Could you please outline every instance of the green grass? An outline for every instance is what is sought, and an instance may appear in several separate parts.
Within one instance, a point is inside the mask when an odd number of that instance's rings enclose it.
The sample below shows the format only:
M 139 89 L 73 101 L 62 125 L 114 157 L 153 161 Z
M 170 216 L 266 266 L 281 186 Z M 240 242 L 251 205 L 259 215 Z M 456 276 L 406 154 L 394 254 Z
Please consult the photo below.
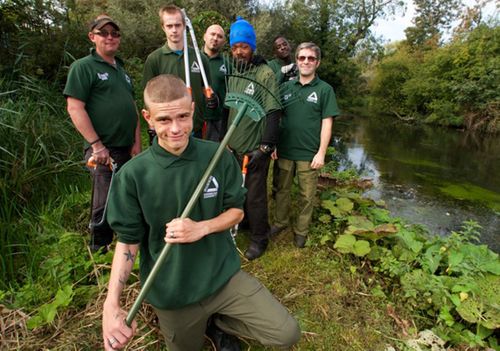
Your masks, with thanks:
M 31 261 L 35 267 L 38 263 L 34 258 L 37 247 L 30 244 L 37 235 L 36 230 L 30 230 L 26 224 L 26 219 L 30 213 L 37 213 L 38 207 L 67 193 L 67 189 L 63 184 L 77 184 L 82 180 L 79 162 L 82 154 L 81 143 L 65 112 L 65 102 L 61 93 L 46 83 L 27 77 L 21 77 L 21 80 L 16 82 L 0 80 L 0 137 L 2 141 L 0 149 L 0 244 L 2 251 L 0 258 L 0 289 L 17 284 L 22 276 L 18 273 L 27 261 Z

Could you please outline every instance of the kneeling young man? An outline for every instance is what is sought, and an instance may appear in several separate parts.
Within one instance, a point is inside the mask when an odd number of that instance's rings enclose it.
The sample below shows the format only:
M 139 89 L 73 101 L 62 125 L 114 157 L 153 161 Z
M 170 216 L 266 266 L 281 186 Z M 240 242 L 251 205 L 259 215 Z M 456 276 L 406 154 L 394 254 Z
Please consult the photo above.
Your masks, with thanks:
M 245 195 L 239 166 L 228 151 L 224 153 L 209 179 L 189 218 L 179 218 L 219 144 L 192 138 L 194 104 L 182 80 L 171 75 L 160 75 L 148 81 L 144 93 L 145 109 L 141 112 L 151 128 L 155 128 L 157 134 L 151 147 L 128 163 L 115 175 L 109 198 L 107 218 L 118 238 L 113 261 L 107 296 L 103 310 L 103 338 L 105 350 L 121 349 L 129 342 L 135 332 L 135 320 L 131 329 L 125 325 L 126 312 L 120 308 L 120 297 L 140 248 L 140 280 L 145 281 L 166 242 L 174 244 L 146 298 L 158 316 L 161 330 L 170 351 L 193 351 L 202 349 L 208 319 L 212 321 L 211 330 L 218 350 L 234 335 L 255 339 L 265 345 L 289 347 L 300 339 L 300 330 L 296 321 L 260 282 L 240 269 L 240 258 L 228 229 L 243 219 L 243 206 Z M 234 344 L 227 350 L 240 350 L 236 339 L 232 337 Z
M 296 172 L 300 191 L 299 196 L 298 214 L 293 224 L 294 240 L 295 245 L 300 248 L 305 246 L 313 211 L 314 202 L 317 186 L 318 170 L 324 166 L 326 152 L 330 141 L 333 124 L 333 117 L 339 114 L 338 108 L 334 91 L 332 87 L 317 76 L 316 71 L 320 64 L 321 56 L 320 48 L 313 43 L 308 42 L 298 45 L 295 57 L 298 66 L 299 74 L 298 79 L 286 82 L 283 95 L 283 99 L 296 99 L 293 103 L 287 105 L 283 112 L 283 116 L 281 121 L 279 142 L 277 152 L 273 153 L 273 158 L 277 159 L 279 170 L 278 188 L 276 195 L 276 221 L 271 230 L 271 235 L 275 235 L 290 224 L 290 197 L 293 180 Z

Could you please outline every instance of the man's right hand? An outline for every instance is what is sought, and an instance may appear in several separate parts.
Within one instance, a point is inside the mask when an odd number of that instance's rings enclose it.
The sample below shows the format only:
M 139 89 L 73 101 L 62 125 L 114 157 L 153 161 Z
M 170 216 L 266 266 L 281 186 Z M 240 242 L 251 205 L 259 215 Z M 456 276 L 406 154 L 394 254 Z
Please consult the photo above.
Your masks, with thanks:
M 99 142 L 91 146 L 92 148 L 92 157 L 94 161 L 98 164 L 101 164 L 106 165 L 110 163 L 110 156 L 109 151 L 106 147 L 102 142 Z
M 115 305 L 105 302 L 103 308 L 102 324 L 104 349 L 108 351 L 121 349 L 126 346 L 135 333 L 136 332 L 137 324 L 135 320 L 132 323 L 131 328 L 126 325 L 125 320 L 128 314 L 123 310 L 121 309 L 119 305 Z

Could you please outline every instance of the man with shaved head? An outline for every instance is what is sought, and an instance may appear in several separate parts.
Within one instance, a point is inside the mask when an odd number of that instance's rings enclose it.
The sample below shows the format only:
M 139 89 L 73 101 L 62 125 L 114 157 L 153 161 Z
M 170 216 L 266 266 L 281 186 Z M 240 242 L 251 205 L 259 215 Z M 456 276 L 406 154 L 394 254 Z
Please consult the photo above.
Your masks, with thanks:
M 223 105 L 226 93 L 225 78 L 227 71 L 227 65 L 221 53 L 222 49 L 226 42 L 225 34 L 223 29 L 219 24 L 214 24 L 208 27 L 204 35 L 204 46 L 202 51 L 209 61 L 212 88 L 219 98 L 220 103 L 217 109 L 209 110 L 205 115 L 205 119 L 207 124 L 206 139 L 218 142 L 222 140 L 227 130 L 227 126 L 228 110 Z
M 124 348 L 134 334 L 137 325 L 134 320 L 130 329 L 125 323 L 126 312 L 121 308 L 120 298 L 140 249 L 140 277 L 143 285 L 165 244 L 173 244 L 146 297 L 158 317 L 161 332 L 169 351 L 197 351 L 202 349 L 208 320 L 211 320 L 212 329 L 207 334 L 215 344 L 218 351 L 240 351 L 238 339 L 234 335 L 255 339 L 265 345 L 286 348 L 296 343 L 300 337 L 300 330 L 296 321 L 289 313 L 258 280 L 242 271 L 239 255 L 229 229 L 242 220 L 245 197 L 240 167 L 227 149 L 211 173 L 203 192 L 196 201 L 188 218 L 180 218 L 203 173 L 217 150 L 218 144 L 192 137 L 194 104 L 183 81 L 172 75 L 159 75 L 147 82 L 144 94 L 145 107 L 141 114 L 157 134 L 150 148 L 124 165 L 114 178 L 109 197 L 107 217 L 118 238 L 113 260 L 106 299 L 104 303 L 102 325 L 104 349 L 108 351 Z

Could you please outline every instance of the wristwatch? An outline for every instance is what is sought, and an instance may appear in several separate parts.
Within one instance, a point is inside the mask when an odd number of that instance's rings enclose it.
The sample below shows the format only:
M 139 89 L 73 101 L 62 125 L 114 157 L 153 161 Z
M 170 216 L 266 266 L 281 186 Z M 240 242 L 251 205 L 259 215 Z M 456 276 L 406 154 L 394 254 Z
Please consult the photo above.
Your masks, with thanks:
M 271 154 L 274 150 L 274 146 L 273 146 L 266 144 L 261 144 L 259 147 L 259 148 L 263 153 L 267 154 Z

